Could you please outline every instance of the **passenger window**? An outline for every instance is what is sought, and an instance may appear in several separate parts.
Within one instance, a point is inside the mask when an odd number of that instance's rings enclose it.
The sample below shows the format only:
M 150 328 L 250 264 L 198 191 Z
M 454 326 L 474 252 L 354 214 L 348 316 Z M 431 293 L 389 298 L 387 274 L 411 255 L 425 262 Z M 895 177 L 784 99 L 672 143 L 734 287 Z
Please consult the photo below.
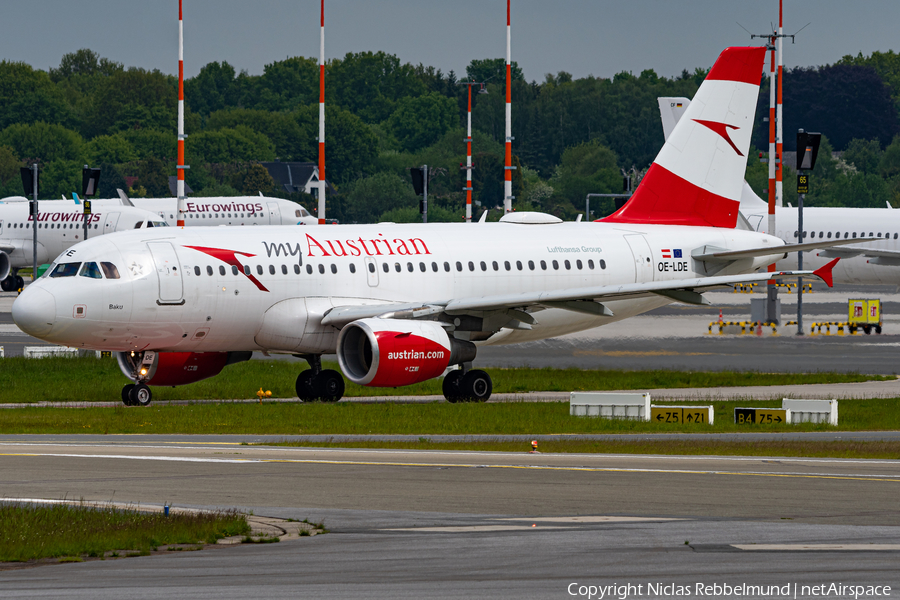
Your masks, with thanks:
M 89 262 L 89 263 L 85 263 L 81 270 L 80 275 L 83 277 L 98 279 L 102 279 L 101 271 L 95 262 Z
M 474 263 L 471 261 L 468 262 L 468 267 L 470 271 L 474 271 L 475 269 Z
M 354 263 L 350 263 L 349 265 L 349 269 L 351 273 L 355 273 L 356 272 L 356 268 Z
M 270 275 L 275 275 L 276 271 L 276 270 L 274 265 L 269 265 L 269 271 Z
M 389 273 L 389 266 L 386 262 L 381 264 L 384 272 L 387 273 Z
M 194 272 L 196 276 L 200 276 L 201 275 L 201 271 L 198 265 L 194 267 Z
M 395 271 L 398 273 L 400 273 L 402 269 L 400 263 L 395 263 Z
M 232 274 L 236 277 L 239 273 L 237 266 L 232 265 Z
M 337 268 L 335 264 L 333 262 L 330 266 L 331 272 L 334 274 L 338 273 L 337 272 Z
M 445 261 L 443 264 L 445 272 L 450 272 L 450 267 L 449 263 Z
M 212 276 L 213 274 L 213 269 L 211 266 L 207 265 L 206 269 L 208 276 Z
M 832 235 L 833 234 L 829 231 L 827 234 L 827 238 L 830 239 L 831 239 Z
M 794 234 L 794 238 L 797 238 L 798 236 L 798 231 L 795 230 Z
M 300 265 L 296 264 L 292 266 L 295 274 L 300 274 L 301 272 L 301 270 Z
M 857 236 L 856 232 L 853 232 L 852 236 L 853 238 L 857 238 Z
M 78 262 L 76 263 L 70 263 L 58 264 L 50 275 L 51 278 L 68 277 L 74 277 L 78 272 L 82 263 Z
M 420 262 L 419 264 L 420 270 L 421 272 L 425 272 L 427 270 L 426 266 L 424 262 Z
M 565 260 L 564 263 L 566 270 L 570 270 L 571 268 L 571 264 L 569 260 Z
M 286 265 L 282 265 L 281 268 L 283 274 L 286 275 L 288 274 L 288 269 Z
M 432 268 L 433 272 L 438 272 L 439 269 L 438 266 L 436 262 L 432 262 Z
M 558 270 L 559 268 L 559 264 L 557 260 L 553 260 L 552 263 L 554 270 Z
M 847 239 L 849 234 L 850 233 L 846 232 L 844 234 L 844 238 Z
M 486 271 L 487 270 L 487 266 L 485 262 L 484 261 L 480 261 L 480 266 L 482 271 Z
M 606 269 L 606 265 L 605 260 L 601 259 L 599 261 L 599 265 L 601 269 L 605 270 Z
M 369 263 L 368 265 L 368 269 L 370 273 L 375 273 L 376 270 L 375 267 L 374 263 Z
M 587 264 L 589 269 L 593 270 L 595 267 L 594 268 L 594 263 L 592 259 L 588 259 Z
M 896 233 L 893 234 L 893 239 L 898 239 L 898 234 Z
M 311 265 L 307 264 L 306 267 L 307 274 L 311 274 L 313 273 L 313 269 Z
M 226 275 L 226 271 L 225 267 L 220 265 L 219 268 L 219 272 L 220 276 L 224 276 Z
M 492 264 L 493 269 L 494 271 L 498 271 L 499 270 L 499 266 L 497 261 L 493 261 Z
M 248 265 L 244 265 L 243 269 L 246 276 L 251 274 L 251 267 Z
M 576 261 L 576 266 L 578 270 L 582 270 L 583 268 L 583 264 L 581 260 L 579 259 L 577 260 Z
M 262 265 L 257 265 L 257 271 L 258 275 L 263 275 L 264 270 L 263 269 Z
M 509 261 L 504 261 L 504 266 L 506 271 L 510 271 L 511 269 L 511 265 Z
M 323 264 L 319 264 L 318 266 L 318 270 L 320 274 L 324 274 L 325 272 L 325 268 Z
M 517 260 L 516 262 L 516 266 L 519 271 L 523 270 L 523 267 L 522 262 Z
M 411 274 L 414 270 L 413 263 L 409 262 L 407 264 L 407 269 Z
M 117 267 L 113 263 L 109 262 L 101 262 L 100 265 L 107 279 L 119 279 L 120 277 Z
M 541 260 L 540 263 L 542 270 L 547 270 L 547 264 L 545 260 Z
M 461 272 L 463 270 L 462 263 L 458 261 L 456 263 L 456 268 L 458 272 Z
M 535 265 L 532 259 L 528 261 L 528 266 L 531 271 L 535 270 Z

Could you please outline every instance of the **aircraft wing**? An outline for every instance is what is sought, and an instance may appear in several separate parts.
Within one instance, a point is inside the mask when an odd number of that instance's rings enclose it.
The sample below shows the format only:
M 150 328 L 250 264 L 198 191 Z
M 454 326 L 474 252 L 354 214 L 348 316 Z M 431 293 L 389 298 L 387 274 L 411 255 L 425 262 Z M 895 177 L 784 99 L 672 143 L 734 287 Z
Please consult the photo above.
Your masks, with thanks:
M 889 266 L 900 266 L 900 251 L 885 249 L 871 248 L 867 248 L 855 246 L 848 246 L 840 248 L 830 248 L 818 253 L 818 255 L 827 258 L 837 257 L 846 258 L 862 255 L 869 258 L 868 263 Z
M 782 271 L 735 275 L 703 277 L 692 279 L 564 289 L 441 300 L 431 302 L 338 306 L 326 313 L 321 322 L 339 328 L 357 319 L 374 317 L 405 318 L 420 318 L 442 313 L 452 316 L 477 313 L 482 316 L 491 312 L 506 312 L 510 322 L 499 327 L 529 328 L 533 319 L 525 310 L 537 308 L 557 308 L 599 316 L 614 316 L 612 311 L 601 302 L 658 295 L 689 304 L 709 304 L 701 293 L 713 288 L 741 283 L 760 282 L 775 278 L 818 277 L 831 286 L 831 270 L 840 259 L 836 259 L 816 271 Z
M 809 251 L 824 248 L 833 248 L 819 254 L 826 257 L 844 257 L 853 256 L 863 253 L 869 255 L 869 250 L 857 249 L 852 247 L 838 248 L 833 247 L 844 246 L 853 243 L 879 240 L 880 238 L 857 238 L 853 240 L 840 240 L 813 242 L 798 244 L 787 244 L 779 246 L 771 246 L 745 250 L 727 251 L 706 247 L 691 255 L 693 259 L 709 262 L 728 262 L 740 259 L 779 255 L 801 251 Z M 892 256 L 900 257 L 900 252 L 892 252 Z

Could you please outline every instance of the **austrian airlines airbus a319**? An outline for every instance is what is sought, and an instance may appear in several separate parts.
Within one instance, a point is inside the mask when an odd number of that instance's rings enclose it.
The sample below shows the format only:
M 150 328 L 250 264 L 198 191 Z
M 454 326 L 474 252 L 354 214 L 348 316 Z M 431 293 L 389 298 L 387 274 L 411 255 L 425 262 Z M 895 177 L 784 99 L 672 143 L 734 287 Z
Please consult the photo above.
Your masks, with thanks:
M 447 400 L 488 399 L 493 387 L 486 372 L 470 368 L 480 345 L 538 340 L 614 322 L 674 302 L 704 304 L 704 290 L 733 283 L 767 280 L 772 274 L 755 272 L 795 248 L 775 237 L 735 227 L 765 48 L 725 49 L 698 91 L 693 103 L 662 149 L 631 200 L 621 210 L 598 223 L 572 223 L 539 213 L 512 213 L 496 224 L 383 224 L 304 229 L 276 227 L 142 230 L 89 240 L 62 253 L 45 276 L 26 289 L 13 305 L 13 319 L 23 331 L 47 341 L 74 347 L 115 351 L 123 373 L 132 381 L 121 392 L 126 404 L 149 404 L 151 385 L 182 385 L 218 374 L 226 365 L 248 359 L 253 351 L 290 354 L 306 359 L 312 368 L 300 373 L 295 387 L 300 400 L 339 400 L 345 385 L 340 372 L 321 369 L 321 355 L 336 352 L 344 376 L 361 385 L 397 387 L 441 376 Z M 815 274 L 829 282 L 831 264 Z M 777 273 L 781 278 L 814 273 L 795 271 Z

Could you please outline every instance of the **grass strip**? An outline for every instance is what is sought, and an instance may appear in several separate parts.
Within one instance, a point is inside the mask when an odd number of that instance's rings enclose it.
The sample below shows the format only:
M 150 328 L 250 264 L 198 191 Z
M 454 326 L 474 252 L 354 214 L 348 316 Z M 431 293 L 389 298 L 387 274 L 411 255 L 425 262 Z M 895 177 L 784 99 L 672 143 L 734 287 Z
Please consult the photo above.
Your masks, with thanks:
M 494 380 L 494 393 L 542 391 L 566 391 L 741 386 L 856 382 L 895 379 L 887 376 L 829 372 L 804 374 L 744 372 L 701 372 L 658 370 L 644 371 L 516 368 L 512 369 L 486 369 Z M 121 374 L 115 359 L 49 357 L 42 359 L 11 357 L 0 361 L 0 403 L 120 401 L 121 389 L 128 380 Z M 296 376 L 307 367 L 304 361 L 270 360 L 253 360 L 228 367 L 218 376 L 193 384 L 173 388 L 153 387 L 154 398 L 160 400 L 219 399 L 253 399 L 260 388 L 271 391 L 274 397 L 294 397 Z M 435 379 L 402 388 L 373 388 L 347 383 L 345 396 L 356 397 L 397 394 L 408 395 L 440 395 L 442 379 Z M 325 368 L 337 368 L 337 364 L 326 364 Z
M 107 507 L 99 508 L 70 504 L 38 505 L 12 503 L 0 505 L 0 562 L 14 562 L 50 558 L 78 559 L 121 555 L 146 554 L 167 544 L 195 544 L 214 543 L 220 538 L 249 533 L 250 529 L 245 517 L 234 512 L 202 513 L 189 513 L 175 512 L 166 517 L 161 513 L 147 513 L 136 510 Z
M 824 424 L 772 425 L 735 424 L 732 417 L 735 406 L 758 407 L 779 407 L 779 401 L 668 402 L 659 404 L 692 405 L 714 405 L 715 425 L 677 424 L 569 416 L 569 402 L 529 402 L 454 404 L 438 402 L 420 404 L 300 403 L 229 403 L 152 406 L 145 408 L 65 408 L 31 407 L 0 410 L 0 434 L 65 434 L 84 433 L 107 434 L 230 434 L 275 435 L 347 434 L 466 435 L 690 432 L 695 433 L 764 431 L 829 431 L 900 430 L 900 399 L 886 399 L 841 400 L 839 410 L 839 428 Z
M 580 440 L 554 440 L 539 442 L 539 452 L 545 453 L 685 455 L 830 458 L 865 459 L 900 459 L 900 442 L 888 441 L 865 442 L 861 441 L 756 441 L 750 442 L 703 440 L 604 440 L 600 441 Z M 462 451 L 527 452 L 531 449 L 529 442 L 496 442 L 488 441 L 466 442 L 433 442 L 426 438 L 422 441 L 404 442 L 351 442 L 331 443 L 283 442 L 258 445 L 277 446 L 343 448 Z

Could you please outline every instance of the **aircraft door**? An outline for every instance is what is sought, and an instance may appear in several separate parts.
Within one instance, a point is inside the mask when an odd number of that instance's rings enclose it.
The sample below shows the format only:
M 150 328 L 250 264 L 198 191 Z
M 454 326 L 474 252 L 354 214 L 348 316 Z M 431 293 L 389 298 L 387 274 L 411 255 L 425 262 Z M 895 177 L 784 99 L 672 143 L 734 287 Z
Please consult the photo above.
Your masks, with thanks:
M 648 243 L 644 235 L 636 234 L 634 235 L 626 235 L 624 238 L 628 244 L 632 252 L 635 266 L 635 283 L 654 281 L 654 272 L 650 248 Z
M 279 207 L 278 203 L 270 202 L 268 203 L 269 221 L 270 225 L 277 225 L 281 224 L 281 219 Z
M 147 244 L 152 256 L 159 281 L 159 297 L 156 304 L 184 304 L 181 267 L 172 244 L 168 242 L 148 242 Z
M 107 214 L 105 223 L 101 232 L 100 233 L 102 234 L 115 232 L 118 222 L 121 213 L 117 212 L 111 212 Z
M 367 282 L 370 287 L 377 287 L 379 283 L 379 278 L 377 264 L 373 257 L 366 257 L 364 262 L 367 276 Z

